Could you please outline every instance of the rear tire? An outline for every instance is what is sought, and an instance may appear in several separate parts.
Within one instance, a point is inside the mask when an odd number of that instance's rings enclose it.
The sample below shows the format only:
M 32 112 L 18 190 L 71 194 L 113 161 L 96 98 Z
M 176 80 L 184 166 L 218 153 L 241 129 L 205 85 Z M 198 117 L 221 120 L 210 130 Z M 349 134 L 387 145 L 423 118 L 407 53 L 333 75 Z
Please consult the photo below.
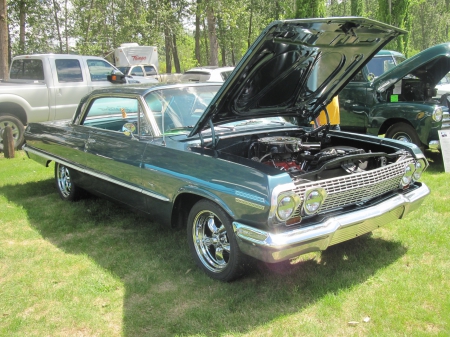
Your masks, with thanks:
M 24 141 L 24 126 L 21 121 L 17 118 L 11 115 L 4 114 L 0 116 L 0 151 L 4 150 L 2 133 L 6 126 L 10 126 L 12 130 L 12 134 L 14 142 L 14 149 L 20 149 L 20 147 Z
M 83 190 L 75 184 L 72 180 L 73 175 L 72 174 L 73 170 L 60 163 L 55 163 L 55 181 L 56 187 L 60 196 L 62 200 L 69 201 L 75 201 L 79 200 L 82 196 Z
M 419 148 L 423 149 L 423 144 L 422 144 L 416 131 L 413 127 L 408 124 L 404 123 L 396 123 L 389 127 L 385 135 L 388 138 L 394 139 L 406 142 L 413 143 L 419 147 Z
M 246 257 L 240 250 L 232 227 L 232 223 L 230 218 L 224 210 L 214 203 L 208 200 L 199 200 L 192 208 L 188 216 L 187 231 L 187 237 L 191 253 L 198 266 L 210 277 L 217 280 L 228 282 L 235 279 L 243 274 Z

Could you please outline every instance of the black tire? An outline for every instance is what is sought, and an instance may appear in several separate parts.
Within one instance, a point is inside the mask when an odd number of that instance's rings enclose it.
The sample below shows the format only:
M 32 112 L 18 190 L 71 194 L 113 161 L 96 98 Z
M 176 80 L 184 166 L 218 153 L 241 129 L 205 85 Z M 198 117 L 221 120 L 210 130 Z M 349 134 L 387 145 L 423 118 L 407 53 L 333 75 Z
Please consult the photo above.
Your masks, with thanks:
M 239 249 L 230 218 L 223 209 L 216 204 L 208 200 L 199 200 L 192 208 L 188 216 L 187 231 L 187 237 L 191 253 L 198 266 L 210 277 L 214 279 L 226 282 L 232 281 L 243 274 L 246 257 Z
M 56 187 L 60 196 L 62 200 L 69 201 L 78 201 L 82 196 L 83 190 L 75 184 L 72 180 L 72 170 L 64 165 L 59 163 L 55 163 L 55 181 Z
M 3 131 L 6 126 L 10 126 L 12 130 L 12 133 L 14 141 L 14 148 L 19 150 L 24 141 L 24 126 L 20 120 L 12 115 L 2 114 L 0 117 L 0 151 L 3 151 L 4 147 L 3 146 L 3 136 L 2 138 Z
M 413 143 L 419 147 L 419 148 L 423 149 L 423 145 L 420 140 L 418 135 L 414 128 L 408 124 L 404 123 L 396 123 L 389 127 L 384 137 L 399 140 L 411 143 Z

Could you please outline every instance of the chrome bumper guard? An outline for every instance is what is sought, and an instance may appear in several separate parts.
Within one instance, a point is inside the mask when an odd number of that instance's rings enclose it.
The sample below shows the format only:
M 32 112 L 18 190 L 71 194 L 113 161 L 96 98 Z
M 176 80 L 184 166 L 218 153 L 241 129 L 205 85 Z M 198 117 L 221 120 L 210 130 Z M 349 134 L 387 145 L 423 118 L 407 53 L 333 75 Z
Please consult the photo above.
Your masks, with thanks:
M 260 230 L 237 222 L 233 222 L 233 228 L 238 240 L 239 246 L 242 252 L 263 261 L 272 263 L 290 259 L 311 252 L 324 250 L 329 246 L 346 241 L 372 231 L 392 221 L 402 218 L 420 206 L 424 199 L 431 191 L 423 182 L 420 187 L 410 192 L 403 194 L 399 194 L 374 206 L 345 214 L 334 216 L 321 223 L 281 233 L 273 233 Z
M 438 140 L 434 140 L 429 142 L 429 149 L 435 150 L 439 150 L 440 148 L 440 141 Z

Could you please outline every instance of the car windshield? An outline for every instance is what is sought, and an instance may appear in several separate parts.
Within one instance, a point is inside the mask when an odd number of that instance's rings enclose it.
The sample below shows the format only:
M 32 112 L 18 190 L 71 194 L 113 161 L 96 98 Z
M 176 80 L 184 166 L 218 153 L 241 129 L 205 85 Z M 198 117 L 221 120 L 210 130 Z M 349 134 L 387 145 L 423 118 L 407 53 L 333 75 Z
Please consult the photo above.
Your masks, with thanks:
M 221 86 L 216 86 L 198 86 L 182 87 L 153 91 L 146 96 L 145 100 L 152 113 L 158 127 L 161 133 L 171 132 L 175 130 L 188 130 L 195 125 Z
M 130 69 L 130 67 L 117 67 L 117 69 L 121 71 L 123 74 L 127 74 Z
M 220 85 L 212 86 L 190 86 L 159 90 L 151 92 L 145 96 L 145 101 L 150 109 L 161 134 L 170 134 L 189 133 L 202 115 L 209 104 L 219 89 Z M 256 118 L 217 125 L 218 129 L 223 128 L 231 130 L 242 127 L 251 128 L 256 127 L 261 128 L 261 127 L 277 125 L 278 126 L 293 125 L 288 119 L 281 117 L 266 117 L 262 118 Z
M 375 57 L 369 62 L 367 66 L 369 71 L 369 73 L 371 73 L 376 77 L 380 76 L 381 75 L 387 71 L 395 67 L 395 63 L 392 57 L 390 56 L 384 56 L 382 57 Z

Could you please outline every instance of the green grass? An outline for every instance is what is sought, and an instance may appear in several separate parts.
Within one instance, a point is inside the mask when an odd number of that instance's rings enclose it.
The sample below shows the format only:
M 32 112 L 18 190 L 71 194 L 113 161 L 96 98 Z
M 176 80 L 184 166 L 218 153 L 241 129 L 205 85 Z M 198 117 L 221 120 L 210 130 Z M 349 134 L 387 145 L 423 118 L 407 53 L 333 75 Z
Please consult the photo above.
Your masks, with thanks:
M 6 159 L 0 154 L 0 336 L 289 336 L 450 336 L 450 193 L 448 187 L 449 174 L 445 174 L 440 153 L 428 153 L 431 164 L 423 179 L 433 191 L 419 210 L 400 220 L 374 232 L 372 236 L 361 238 L 331 247 L 325 252 L 309 255 L 296 264 L 269 266 L 259 263 L 241 280 L 228 284 L 211 280 L 196 267 L 191 259 L 183 230 L 175 231 L 102 199 L 89 198 L 76 203 L 65 203 L 59 199 L 53 180 L 53 166 L 46 168 L 26 158 L 22 151 L 16 151 L 16 159 Z

